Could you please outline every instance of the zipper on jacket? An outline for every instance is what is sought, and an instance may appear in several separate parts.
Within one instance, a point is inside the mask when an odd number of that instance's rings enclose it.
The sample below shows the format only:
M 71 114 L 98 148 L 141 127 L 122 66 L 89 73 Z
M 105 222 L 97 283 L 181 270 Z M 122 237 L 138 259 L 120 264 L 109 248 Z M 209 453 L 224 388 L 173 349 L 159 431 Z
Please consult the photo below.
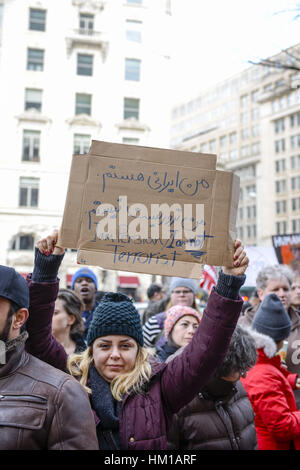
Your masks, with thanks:
M 38 403 L 42 404 L 47 403 L 47 399 L 43 397 L 34 396 L 30 395 L 0 395 L 0 401 L 13 400 L 27 401 L 29 402 Z

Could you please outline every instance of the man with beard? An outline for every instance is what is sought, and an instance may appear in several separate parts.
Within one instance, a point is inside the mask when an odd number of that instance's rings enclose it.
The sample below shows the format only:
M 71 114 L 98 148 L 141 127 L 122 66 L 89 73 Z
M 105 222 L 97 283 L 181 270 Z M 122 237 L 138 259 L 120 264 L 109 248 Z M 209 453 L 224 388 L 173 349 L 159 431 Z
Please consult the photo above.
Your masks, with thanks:
M 29 354 L 25 350 L 25 344 L 28 334 L 24 326 L 29 314 L 29 289 L 25 279 L 12 268 L 0 265 L 0 338 L 1 344 L 0 367 L 0 450 L 53 450 L 98 449 L 95 424 L 87 394 L 81 385 L 69 375 L 60 371 Z
M 87 331 L 90 323 L 93 317 L 94 311 L 99 304 L 96 300 L 96 294 L 98 287 L 97 279 L 94 273 L 91 269 L 87 268 L 81 268 L 73 275 L 71 287 L 74 291 L 81 299 L 84 303 L 85 309 L 82 313 L 82 317 L 84 321 L 85 330 L 84 337 L 86 338 Z

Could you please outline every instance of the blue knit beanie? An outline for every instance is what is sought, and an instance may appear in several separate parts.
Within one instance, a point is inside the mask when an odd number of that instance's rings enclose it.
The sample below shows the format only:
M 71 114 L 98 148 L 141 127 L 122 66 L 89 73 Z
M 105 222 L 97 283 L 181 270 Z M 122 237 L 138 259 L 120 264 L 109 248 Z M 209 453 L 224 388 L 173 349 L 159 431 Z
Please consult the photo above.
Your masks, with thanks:
M 93 280 L 94 283 L 96 287 L 96 291 L 98 289 L 98 285 L 97 278 L 93 271 L 88 268 L 81 268 L 76 272 L 75 272 L 72 278 L 72 282 L 71 287 L 72 291 L 74 289 L 74 285 L 77 279 L 81 277 L 85 277 Z
M 270 293 L 264 298 L 256 312 L 252 324 L 252 328 L 257 331 L 270 337 L 277 343 L 285 339 L 289 336 L 291 327 L 291 321 L 287 312 L 278 296 L 274 293 Z
M 170 285 L 170 293 L 172 293 L 175 288 L 180 287 L 185 287 L 191 290 L 194 294 L 195 295 L 197 295 L 197 287 L 196 283 L 194 279 L 187 278 L 173 277 L 173 278 Z
M 109 335 L 126 335 L 134 338 L 143 347 L 143 340 L 142 327 L 139 313 L 128 296 L 124 294 L 109 292 L 104 295 L 100 303 L 94 312 L 92 320 L 87 333 L 87 343 L 88 347 L 96 338 Z

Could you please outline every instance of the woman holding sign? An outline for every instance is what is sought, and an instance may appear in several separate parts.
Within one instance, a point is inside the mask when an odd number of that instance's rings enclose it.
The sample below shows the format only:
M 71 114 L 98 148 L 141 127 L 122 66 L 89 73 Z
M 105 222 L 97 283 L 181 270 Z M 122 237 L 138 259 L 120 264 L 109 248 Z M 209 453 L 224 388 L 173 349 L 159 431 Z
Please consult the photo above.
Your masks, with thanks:
M 248 259 L 240 241 L 236 241 L 233 255 L 235 267 L 222 268 L 216 288 L 212 291 L 200 323 L 191 341 L 186 347 L 182 354 L 169 363 L 158 363 L 144 346 L 139 314 L 128 297 L 122 294 L 110 293 L 106 294 L 97 308 L 88 331 L 87 339 L 88 347 L 84 353 L 68 357 L 60 344 L 48 336 L 49 345 L 44 345 L 43 350 L 49 352 L 41 358 L 62 369 L 68 368 L 90 394 L 90 399 L 95 415 L 99 445 L 102 450 L 163 450 L 167 448 L 167 428 L 174 413 L 191 401 L 201 386 L 206 384 L 216 369 L 223 361 L 239 316 L 243 302 L 238 292 L 245 280 L 244 273 L 248 265 Z M 38 339 L 35 331 L 40 305 L 49 302 L 48 312 L 44 307 L 44 314 L 51 318 L 58 282 L 56 277 L 47 282 L 38 282 L 38 271 L 47 269 L 48 260 L 50 275 L 55 276 L 54 263 L 58 271 L 59 262 L 56 256 L 62 258 L 63 250 L 55 246 L 57 234 L 39 242 L 36 251 L 36 260 L 34 280 L 30 282 L 30 289 L 33 293 L 31 307 L 31 318 L 33 325 L 28 324 L 29 335 Z M 50 257 L 45 255 L 45 251 L 50 251 Z M 34 346 L 31 341 L 27 349 Z M 42 349 L 35 346 L 35 351 Z

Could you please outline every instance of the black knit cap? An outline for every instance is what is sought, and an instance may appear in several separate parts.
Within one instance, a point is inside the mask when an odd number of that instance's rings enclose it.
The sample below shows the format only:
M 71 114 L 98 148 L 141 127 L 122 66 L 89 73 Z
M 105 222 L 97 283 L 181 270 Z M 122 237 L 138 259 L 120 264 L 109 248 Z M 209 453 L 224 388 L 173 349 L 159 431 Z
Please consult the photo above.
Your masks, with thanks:
M 143 347 L 143 340 L 142 327 L 139 313 L 128 296 L 124 294 L 109 292 L 104 295 L 100 303 L 94 312 L 92 320 L 88 330 L 87 339 L 88 346 L 97 338 L 109 335 L 126 335 L 134 338 Z
M 261 333 L 271 337 L 277 343 L 285 339 L 289 336 L 291 327 L 291 321 L 287 312 L 278 296 L 274 293 L 270 293 L 264 298 L 256 312 L 252 324 L 252 328 Z

